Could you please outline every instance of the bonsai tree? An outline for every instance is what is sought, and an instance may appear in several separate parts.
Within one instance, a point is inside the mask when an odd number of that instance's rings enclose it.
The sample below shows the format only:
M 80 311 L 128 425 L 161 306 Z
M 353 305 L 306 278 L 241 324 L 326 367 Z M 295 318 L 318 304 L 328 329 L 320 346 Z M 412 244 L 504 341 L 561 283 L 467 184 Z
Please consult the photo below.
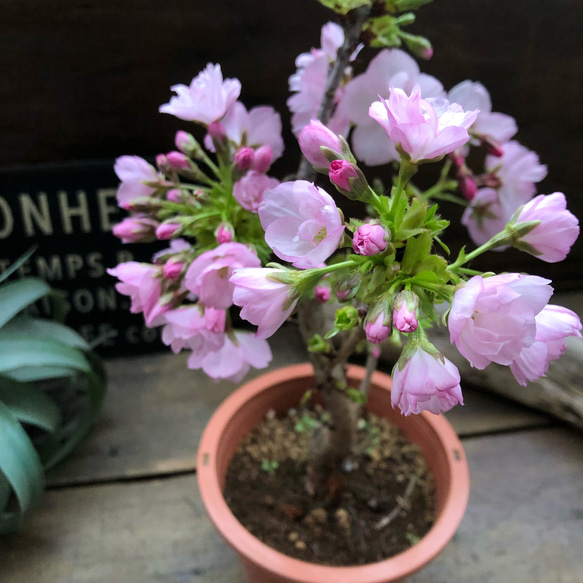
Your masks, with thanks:
M 174 150 L 157 156 L 155 167 L 137 156 L 121 156 L 114 167 L 121 181 L 117 198 L 130 215 L 113 229 L 124 242 L 170 240 L 170 247 L 156 254 L 151 263 L 126 262 L 108 271 L 120 280 L 116 289 L 131 298 L 131 312 L 143 312 L 147 326 L 163 326 L 162 339 L 175 352 L 191 350 L 188 365 L 213 377 L 240 381 L 251 367 L 264 368 L 272 357 L 266 340 L 295 313 L 314 368 L 316 388 L 322 395 L 330 418 L 308 470 L 307 488 L 316 495 L 353 448 L 358 406 L 366 399 L 368 376 L 359 391 L 348 386 L 345 373 L 347 360 L 355 351 L 367 354 L 367 371 L 375 369 L 379 343 L 389 339 L 404 346 L 393 372 L 392 405 L 407 415 L 427 410 L 439 414 L 463 403 L 459 370 L 431 344 L 426 331 L 432 326 L 445 324 L 458 351 L 475 367 L 482 369 L 494 362 L 509 367 L 521 385 L 544 375 L 550 362 L 563 353 L 567 336 L 580 335 L 581 323 L 573 311 L 548 303 L 553 292 L 548 279 L 520 273 L 481 273 L 472 261 L 487 251 L 513 246 L 550 263 L 564 259 L 579 234 L 578 220 L 567 210 L 564 193 L 536 194 L 536 185 L 547 173 L 535 154 L 513 139 L 518 127 L 512 117 L 492 111 L 490 96 L 482 84 L 467 80 L 447 91 L 438 79 L 421 72 L 418 64 L 401 46 L 420 58 L 431 58 L 430 41 L 402 30 L 415 20 L 413 11 L 426 0 L 320 0 L 335 11 L 342 24 L 328 23 L 322 29 L 321 46 L 297 57 L 297 71 L 290 78 L 292 127 L 303 155 L 296 177 L 281 182 L 270 174 L 271 163 L 283 155 L 280 115 L 269 105 L 248 110 L 238 98 L 242 87 L 238 79 L 224 78 L 219 65 L 210 64 L 188 84 L 171 87 L 175 94 L 159 111 L 203 127 L 202 141 L 185 131 L 176 133 Z M 440 216 L 437 202 L 446 199 L 466 208 L 462 220 L 476 246 L 453 256 L 443 239 L 449 221 Z M 363 42 L 380 49 L 363 73 L 355 75 L 351 66 Z M 442 166 L 436 183 L 424 191 L 413 180 L 425 165 Z M 366 178 L 371 167 L 382 165 L 392 170 L 392 185 Z M 257 333 L 235 327 L 230 308 L 240 307 L 240 317 L 257 326 Z M 351 217 L 337 206 L 349 200 L 362 209 Z M 470 164 L 470 152 L 481 151 L 483 166 Z M 334 318 L 327 318 L 327 307 L 336 302 Z

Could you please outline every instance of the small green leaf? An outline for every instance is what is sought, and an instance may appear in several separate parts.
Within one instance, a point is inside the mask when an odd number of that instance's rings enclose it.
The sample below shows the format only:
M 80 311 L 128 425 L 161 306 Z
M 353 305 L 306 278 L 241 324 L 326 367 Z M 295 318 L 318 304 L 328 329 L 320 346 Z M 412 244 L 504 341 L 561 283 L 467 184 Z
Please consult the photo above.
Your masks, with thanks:
M 360 404 L 364 404 L 367 402 L 367 398 L 366 394 L 356 389 L 350 388 L 346 391 L 347 396 L 354 402 Z
M 37 249 L 36 244 L 27 251 L 20 257 L 7 269 L 0 275 L 0 284 L 4 281 L 9 277 L 30 258 Z
M 34 318 L 24 315 L 9 321 L 0 331 L 0 339 L 10 340 L 14 338 L 24 337 L 42 339 L 51 339 L 66 345 L 88 351 L 90 350 L 90 346 L 79 334 L 69 327 L 57 322 L 50 320 L 38 318 Z
M 53 341 L 42 339 L 19 339 L 5 340 L 0 337 L 0 372 L 5 372 L 27 366 L 35 367 L 48 366 L 68 367 L 85 372 L 90 372 L 90 366 L 81 351 Z
M 26 278 L 4 284 L 0 289 L 0 305 L 2 308 L 0 315 L 0 327 L 2 326 L 25 308 L 50 292 L 50 288 L 46 283 L 39 279 L 35 278 Z
M 0 470 L 11 486 L 19 503 L 21 514 L 27 511 L 39 500 L 44 488 L 44 480 L 43 469 L 39 457 L 26 433 L 16 418 L 11 412 L 6 405 L 0 402 L 0 441 L 2 445 L 0 449 Z
M 26 423 L 40 428 L 53 434 L 58 428 L 61 418 L 60 412 L 54 401 L 43 392 L 29 384 L 21 383 L 5 377 L 0 377 L 0 401 L 4 403 L 20 423 Z

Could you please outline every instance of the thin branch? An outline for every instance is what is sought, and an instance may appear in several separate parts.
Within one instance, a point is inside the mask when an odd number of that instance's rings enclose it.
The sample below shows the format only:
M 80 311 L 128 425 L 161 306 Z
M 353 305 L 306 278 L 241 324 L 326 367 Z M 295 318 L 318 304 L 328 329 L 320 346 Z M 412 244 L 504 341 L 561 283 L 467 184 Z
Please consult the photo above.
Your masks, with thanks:
M 413 492 L 417 480 L 417 476 L 413 474 L 402 497 L 396 497 L 397 505 L 393 510 L 374 525 L 375 530 L 381 530 L 387 526 L 397 517 L 401 510 L 405 510 L 409 509 L 409 500 Z

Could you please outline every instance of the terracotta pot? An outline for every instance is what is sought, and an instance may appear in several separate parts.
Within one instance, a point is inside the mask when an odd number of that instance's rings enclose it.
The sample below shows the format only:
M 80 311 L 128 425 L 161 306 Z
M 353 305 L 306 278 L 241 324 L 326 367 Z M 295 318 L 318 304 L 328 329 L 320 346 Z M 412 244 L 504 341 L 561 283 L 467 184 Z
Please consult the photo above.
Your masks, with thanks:
M 454 534 L 464 514 L 469 494 L 469 477 L 467 463 L 462 446 L 453 429 L 445 418 L 427 413 L 405 417 L 390 407 L 391 377 L 379 372 L 373 374 L 367 409 L 388 419 L 402 430 L 408 438 L 421 446 L 435 481 L 437 500 L 437 519 L 433 527 L 421 541 L 406 551 L 381 562 L 355 567 L 329 567 L 306 562 L 287 556 L 269 547 L 250 534 L 237 520 L 228 507 L 222 494 L 228 464 L 239 443 L 263 418 L 270 409 L 283 413 L 297 404 L 304 393 L 312 384 L 313 369 L 310 364 L 299 364 L 281 368 L 252 380 L 233 393 L 217 410 L 204 431 L 198 454 L 197 474 L 202 500 L 211 519 L 229 545 L 237 552 L 248 577 L 249 583 L 384 583 L 400 581 L 423 567 L 441 551 Z M 347 374 L 353 383 L 358 383 L 364 374 L 364 368 L 351 366 Z

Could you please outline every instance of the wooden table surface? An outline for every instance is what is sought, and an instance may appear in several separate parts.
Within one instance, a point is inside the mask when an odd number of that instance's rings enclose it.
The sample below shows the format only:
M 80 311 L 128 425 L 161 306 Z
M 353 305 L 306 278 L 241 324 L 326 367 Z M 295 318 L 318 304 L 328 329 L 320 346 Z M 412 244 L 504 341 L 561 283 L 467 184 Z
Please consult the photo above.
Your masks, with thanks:
M 228 383 L 215 383 L 185 367 L 186 355 L 161 354 L 136 358 L 121 358 L 109 361 L 110 386 L 104 409 L 94 432 L 75 454 L 50 474 L 48 492 L 17 534 L 0 538 L 0 583 L 245 583 L 234 553 L 223 543 L 206 516 L 197 488 L 195 455 L 199 438 L 208 418 L 233 387 Z M 453 541 L 433 563 L 410 579 L 412 583 L 579 583 L 583 582 L 583 434 L 567 425 L 475 387 L 464 387 L 466 404 L 447 414 L 462 439 L 470 465 L 472 487 L 467 513 Z M 273 338 L 274 367 L 303 360 L 301 348 L 294 330 L 286 327 Z

